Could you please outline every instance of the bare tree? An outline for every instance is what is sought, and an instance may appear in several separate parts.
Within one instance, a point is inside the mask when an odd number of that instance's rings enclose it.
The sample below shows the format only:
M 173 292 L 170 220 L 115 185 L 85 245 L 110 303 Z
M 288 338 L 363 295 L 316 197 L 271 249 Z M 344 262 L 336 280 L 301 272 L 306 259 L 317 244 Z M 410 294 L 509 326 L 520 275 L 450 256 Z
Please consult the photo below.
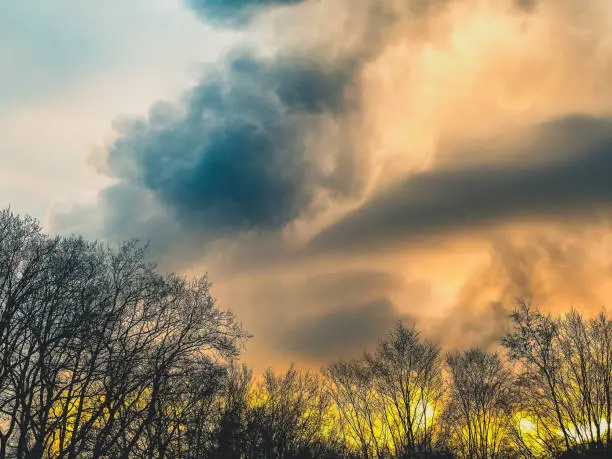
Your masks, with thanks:
M 419 332 L 413 327 L 407 328 L 399 323 L 386 339 L 380 342 L 377 351 L 373 354 L 366 354 L 366 361 L 372 370 L 375 393 L 380 399 L 380 405 L 384 414 L 382 418 L 393 444 L 393 452 L 399 456 L 428 456 L 433 453 L 436 439 L 437 421 L 443 394 L 443 380 L 439 346 L 427 341 L 421 341 Z
M 302 456 L 317 457 L 316 451 L 325 441 L 324 435 L 325 429 L 329 427 L 329 396 L 323 389 L 322 378 L 309 372 L 303 373 L 291 366 L 286 373 L 277 376 L 269 368 L 265 373 L 263 379 L 256 387 L 250 409 L 249 424 L 257 439 L 256 443 L 265 457 L 272 458 L 282 458 Z
M 577 311 L 571 311 L 566 315 L 554 318 L 533 310 L 526 304 L 520 303 L 513 315 L 515 327 L 504 339 L 503 343 L 510 351 L 510 357 L 520 363 L 520 383 L 524 393 L 521 410 L 537 428 L 537 432 L 525 433 L 539 448 L 553 454 L 559 454 L 564 451 L 575 452 L 601 451 L 608 447 L 610 436 L 611 401 L 610 382 L 612 378 L 612 327 L 605 312 L 590 320 L 586 320 Z
M 103 453 L 118 457 L 180 457 L 186 447 L 183 433 L 195 411 L 184 406 L 195 401 L 201 415 L 217 386 L 222 364 L 236 357 L 245 334 L 235 322 L 233 315 L 218 309 L 210 293 L 210 284 L 206 278 L 190 281 L 174 275 L 164 277 L 156 273 L 154 266 L 145 262 L 145 250 L 136 243 L 129 243 L 116 251 L 79 238 L 52 238 L 45 235 L 33 220 L 4 211 L 0 218 L 0 457 L 99 457 Z
M 324 390 L 322 377 L 308 372 L 304 373 L 291 366 L 285 374 L 275 375 L 269 368 L 264 374 L 261 380 L 254 384 L 250 374 L 244 367 L 240 370 L 233 368 L 230 384 L 232 390 L 226 394 L 225 406 L 218 432 L 218 446 L 213 453 L 212 457 L 263 458 L 312 458 L 327 457 L 335 452 L 335 447 L 329 396 Z
M 591 354 L 593 361 L 591 370 L 591 376 L 593 387 L 595 393 L 593 397 L 596 401 L 596 406 L 595 410 L 597 422 L 604 427 L 604 432 L 598 432 L 598 441 L 605 443 L 606 447 L 610 447 L 611 443 L 612 429 L 612 324 L 607 316 L 607 312 L 603 311 L 589 322 L 589 334 L 591 338 Z
M 370 367 L 365 361 L 358 359 L 346 361 L 337 361 L 322 371 L 328 382 L 328 387 L 338 415 L 338 423 L 347 445 L 356 445 L 359 452 L 363 458 L 376 457 L 383 457 L 391 434 L 383 429 L 383 412 L 381 408 L 380 401 L 373 387 L 373 375 Z
M 246 365 L 231 364 L 225 377 L 223 390 L 219 402 L 219 420 L 213 432 L 212 441 L 208 450 L 208 456 L 219 459 L 227 457 L 242 458 L 251 446 L 247 444 L 245 431 L 250 403 L 250 399 L 253 388 L 253 378 L 252 371 L 248 369 Z
M 522 410 L 529 414 L 541 430 L 541 436 L 549 452 L 556 454 L 564 449 L 571 451 L 573 442 L 567 426 L 562 388 L 562 367 L 564 363 L 558 344 L 558 324 L 551 317 L 534 310 L 522 301 L 511 315 L 515 326 L 502 340 L 502 345 L 508 349 L 511 360 L 520 362 L 521 368 L 519 383 L 523 393 L 529 396 L 522 399 Z
M 498 354 L 485 352 L 475 347 L 463 353 L 456 352 L 448 355 L 447 360 L 450 374 L 449 381 L 449 398 L 445 416 L 447 424 L 448 434 L 452 449 L 460 456 L 472 459 L 480 459 L 512 456 L 512 452 L 507 448 L 512 418 L 512 384 L 513 380 L 511 372 L 504 367 Z

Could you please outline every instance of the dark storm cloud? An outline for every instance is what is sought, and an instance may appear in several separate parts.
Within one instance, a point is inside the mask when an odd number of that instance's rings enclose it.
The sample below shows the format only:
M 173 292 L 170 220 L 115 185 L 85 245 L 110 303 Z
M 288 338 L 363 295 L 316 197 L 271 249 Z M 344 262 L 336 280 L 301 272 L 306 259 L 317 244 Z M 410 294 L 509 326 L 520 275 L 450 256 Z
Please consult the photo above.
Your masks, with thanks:
M 316 135 L 316 129 L 329 118 L 341 117 L 356 104 L 349 96 L 354 62 L 337 62 L 333 65 L 325 65 L 307 57 L 296 56 L 263 61 L 245 52 L 231 56 L 220 70 L 206 75 L 203 82 L 183 96 L 182 104 L 159 103 L 151 109 L 148 118 L 124 123 L 118 127 L 120 135 L 108 152 L 108 168 L 119 183 L 105 193 L 108 209 L 122 218 L 142 212 L 132 198 L 123 200 L 121 189 L 136 188 L 146 191 L 186 230 L 203 231 L 208 236 L 237 234 L 242 231 L 280 229 L 311 206 L 316 191 L 322 189 L 339 194 L 354 192 L 358 171 L 346 157 L 334 171 L 322 172 L 316 151 L 308 151 L 305 145 L 307 135 Z M 145 225 L 135 235 L 142 237 L 155 230 Z M 112 215 L 107 220 L 112 227 Z
M 283 350 L 308 358 L 335 357 L 361 351 L 373 344 L 390 329 L 399 317 L 392 303 L 387 299 L 381 298 L 349 308 L 324 312 L 319 315 L 303 318 L 296 324 L 284 332 L 279 344 Z
M 216 22 L 226 25 L 240 26 L 245 24 L 255 14 L 263 9 L 277 5 L 289 5 L 299 3 L 304 0 L 186 0 L 187 5 L 198 14 L 203 19 L 207 21 Z
M 324 303 L 329 307 L 341 300 L 346 303 L 363 301 L 363 299 L 373 296 L 387 295 L 407 287 L 406 281 L 399 275 L 384 271 L 368 270 L 355 270 L 344 272 L 328 272 L 306 278 L 303 288 L 303 294 L 311 304 Z
M 408 316 L 403 312 L 412 313 L 411 306 L 428 304 L 431 296 L 430 284 L 421 281 L 408 279 L 404 276 L 392 271 L 385 271 L 372 268 L 319 268 L 313 271 L 282 277 L 277 273 L 259 279 L 252 290 L 242 291 L 251 306 L 257 313 L 251 321 L 253 334 L 260 342 L 264 342 L 277 356 L 296 356 L 313 364 L 325 361 L 327 357 L 335 358 L 358 354 L 376 343 L 397 320 L 407 320 Z M 400 312 L 395 306 L 401 304 L 405 308 Z
M 367 181 L 367 156 L 349 118 L 360 111 L 359 71 L 385 45 L 385 27 L 393 22 L 392 8 L 383 2 L 364 0 L 358 11 L 368 15 L 347 48 L 335 50 L 335 42 L 326 48 L 305 46 L 302 51 L 289 47 L 272 57 L 262 57 L 237 49 L 205 75 L 201 83 L 183 95 L 178 103 L 159 102 L 151 109 L 147 118 L 122 122 L 117 129 L 118 138 L 107 151 L 108 170 L 118 183 L 103 192 L 105 235 L 151 239 L 156 249 L 165 244 L 168 254 L 174 250 L 175 240 L 189 238 L 205 244 L 220 237 L 227 238 L 251 231 L 272 233 L 283 228 L 298 217 L 319 211 L 339 199 L 359 195 Z M 194 1 L 190 4 L 203 14 L 228 18 L 268 6 L 298 2 Z M 160 230 L 164 218 L 172 231 Z M 413 7 L 424 2 L 408 2 Z
M 457 169 L 440 169 L 414 175 L 391 189 L 375 197 L 362 207 L 318 235 L 313 241 L 310 249 L 316 252 L 343 250 L 350 251 L 365 250 L 408 240 L 436 231 L 473 226 L 483 223 L 537 216 L 576 215 L 612 203 L 612 123 L 608 120 L 575 116 L 557 120 L 538 128 L 536 139 L 517 155 L 523 159 L 512 162 L 483 164 Z M 536 162 L 535 158 L 545 158 Z
M 534 11 L 537 7 L 539 0 L 515 0 L 515 5 L 520 9 L 525 11 L 530 12 Z

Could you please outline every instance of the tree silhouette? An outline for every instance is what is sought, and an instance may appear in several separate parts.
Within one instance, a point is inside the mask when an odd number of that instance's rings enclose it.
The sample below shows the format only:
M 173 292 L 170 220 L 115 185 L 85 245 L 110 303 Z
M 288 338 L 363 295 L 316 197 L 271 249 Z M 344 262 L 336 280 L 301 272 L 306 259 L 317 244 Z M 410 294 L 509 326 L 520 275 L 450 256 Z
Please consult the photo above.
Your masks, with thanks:
M 205 277 L 189 281 L 175 275 L 161 276 L 145 259 L 145 250 L 134 243 L 126 244 L 116 251 L 78 237 L 62 238 L 45 236 L 35 221 L 4 211 L 0 214 L 0 315 L 1 319 L 0 372 L 0 457 L 75 457 L 109 455 L 116 457 L 165 457 L 175 446 L 183 432 L 190 388 L 212 387 L 217 363 L 236 356 L 245 333 L 237 326 L 232 315 L 217 308 L 210 292 L 210 284 Z
M 446 407 L 445 420 L 447 424 L 448 440 L 451 447 L 459 456 L 474 459 L 509 457 L 513 452 L 508 442 L 512 420 L 512 386 L 513 380 L 511 372 L 505 368 L 498 354 L 485 352 L 475 347 L 463 353 L 455 352 L 448 355 L 447 360 L 450 374 L 449 381 L 449 390 L 450 400 Z
M 382 418 L 385 428 L 389 433 L 395 454 L 399 456 L 430 456 L 434 450 L 437 431 L 437 418 L 441 405 L 443 390 L 442 369 L 439 346 L 429 342 L 421 340 L 419 332 L 412 326 L 408 328 L 398 323 L 385 340 L 381 341 L 375 353 L 366 355 L 365 359 L 371 370 L 373 377 L 373 389 L 380 399 L 379 403 L 383 412 Z
M 397 324 L 372 350 L 354 358 L 333 362 L 317 374 L 292 367 L 279 375 L 269 369 L 259 377 L 237 359 L 248 336 L 232 314 L 217 307 L 207 276 L 189 279 L 173 274 L 162 275 L 147 260 L 147 249 L 133 240 L 114 249 L 79 237 L 53 237 L 45 234 L 35 220 L 0 210 L 0 458 L 213 458 L 264 459 L 413 458 L 609 457 L 612 449 L 612 326 L 605 311 L 589 319 L 575 310 L 553 317 L 520 301 L 511 316 L 512 325 L 501 343 L 508 356 L 475 348 L 451 352 L 443 360 L 439 346 L 423 338 L 414 325 Z
M 513 314 L 514 328 L 501 342 L 509 350 L 511 359 L 520 363 L 519 385 L 523 393 L 521 410 L 537 427 L 537 431 L 527 434 L 533 450 L 534 442 L 538 449 L 553 454 L 569 453 L 578 454 L 607 450 L 610 438 L 612 359 L 612 327 L 604 311 L 591 320 L 585 320 L 576 310 L 557 318 L 542 313 L 521 302 Z

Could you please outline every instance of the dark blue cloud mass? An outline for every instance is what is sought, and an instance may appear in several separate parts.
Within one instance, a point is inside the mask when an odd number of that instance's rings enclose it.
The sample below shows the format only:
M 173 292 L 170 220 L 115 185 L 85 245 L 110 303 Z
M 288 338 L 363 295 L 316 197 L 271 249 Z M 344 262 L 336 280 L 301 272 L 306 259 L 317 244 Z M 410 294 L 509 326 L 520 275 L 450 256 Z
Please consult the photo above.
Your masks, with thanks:
M 339 119 L 355 105 L 350 92 L 354 72 L 352 63 L 322 64 L 316 61 L 294 56 L 270 60 L 258 59 L 247 52 L 233 56 L 182 97 L 181 103 L 160 102 L 152 108 L 147 119 L 124 122 L 118 127 L 119 135 L 107 154 L 110 172 L 120 181 L 114 188 L 138 187 L 147 191 L 186 228 L 204 231 L 209 236 L 234 234 L 242 231 L 281 229 L 311 206 L 316 191 L 325 190 L 337 194 L 350 194 L 358 180 L 356 168 L 338 158 L 338 167 L 323 171 L 316 151 L 310 151 L 306 144 L 329 119 Z M 127 202 L 111 190 L 104 195 L 113 202 L 106 207 L 112 211 L 125 216 Z M 137 218 L 138 210 L 131 207 L 127 212 Z M 333 149 L 325 154 L 333 159 L 335 154 Z M 117 219 L 107 218 L 108 222 L 120 223 Z M 137 235 L 147 236 L 146 228 Z M 115 233 L 118 228 L 107 228 Z
M 297 4 L 304 0 L 186 0 L 189 7 L 193 10 L 203 19 L 210 22 L 216 22 L 225 25 L 243 25 L 248 22 L 251 17 L 265 8 L 277 5 L 286 5 Z

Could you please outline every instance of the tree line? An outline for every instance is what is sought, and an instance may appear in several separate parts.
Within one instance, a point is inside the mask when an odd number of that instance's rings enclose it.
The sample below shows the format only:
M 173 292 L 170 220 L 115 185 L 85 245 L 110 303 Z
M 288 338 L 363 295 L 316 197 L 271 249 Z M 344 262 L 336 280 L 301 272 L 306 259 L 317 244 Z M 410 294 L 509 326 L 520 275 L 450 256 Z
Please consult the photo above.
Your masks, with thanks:
M 0 458 L 411 458 L 482 458 L 608 456 L 611 436 L 612 398 L 612 327 L 605 311 L 589 319 L 574 310 L 562 316 L 549 316 L 522 302 L 517 305 L 498 353 L 475 348 L 445 354 L 438 344 L 424 339 L 415 326 L 398 323 L 374 350 L 356 358 L 335 361 L 318 372 L 301 371 L 292 366 L 281 375 L 268 370 L 258 378 L 238 358 L 249 336 L 232 314 L 217 307 L 207 277 L 188 279 L 174 274 L 162 275 L 146 259 L 146 249 L 134 241 L 113 249 L 77 236 L 63 237 L 46 235 L 36 220 L 6 210 L 0 211 Z

